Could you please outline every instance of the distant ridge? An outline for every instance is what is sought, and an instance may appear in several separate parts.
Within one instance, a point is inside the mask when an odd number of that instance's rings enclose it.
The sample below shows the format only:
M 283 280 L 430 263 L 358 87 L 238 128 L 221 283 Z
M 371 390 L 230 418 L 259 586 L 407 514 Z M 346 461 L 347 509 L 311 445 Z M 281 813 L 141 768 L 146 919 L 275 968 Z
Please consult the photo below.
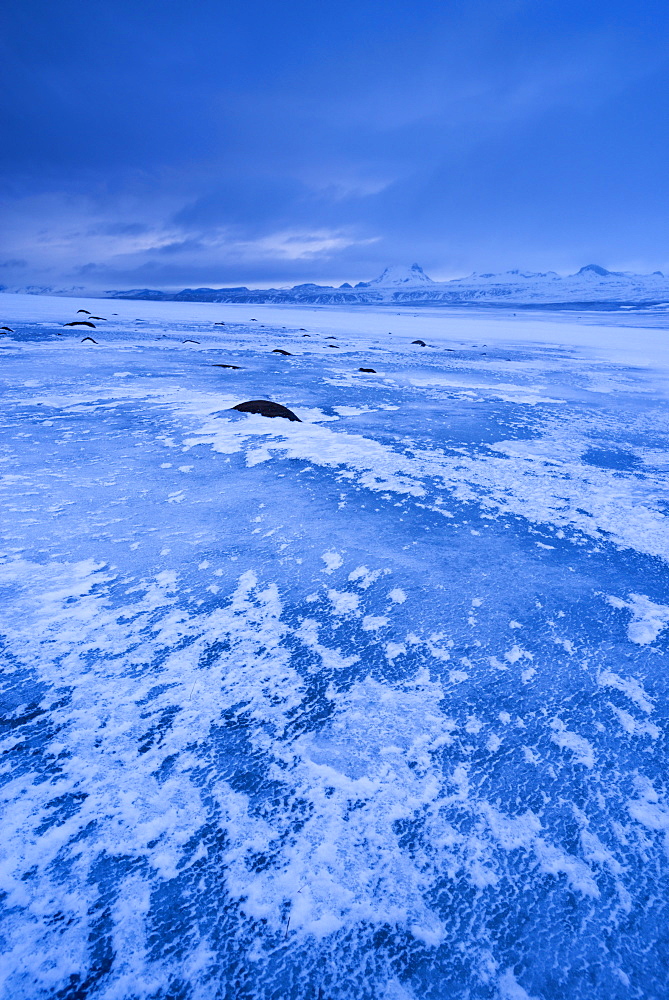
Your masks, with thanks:
M 618 274 L 621 272 L 612 272 L 607 270 L 599 265 L 594 264 L 590 264 L 581 268 L 577 273 L 579 275 L 594 275 L 602 277 L 609 276 L 613 274 Z
M 94 297 L 165 301 L 337 305 L 432 305 L 455 306 L 473 304 L 512 307 L 550 306 L 611 308 L 634 305 L 644 306 L 669 305 L 669 280 L 660 270 L 648 275 L 611 271 L 597 264 L 588 264 L 572 275 L 562 276 L 553 271 L 531 272 L 512 270 L 499 273 L 474 273 L 466 277 L 438 282 L 429 277 L 418 263 L 407 266 L 388 266 L 377 278 L 354 285 L 346 282 L 338 287 L 306 283 L 289 288 L 250 289 L 244 286 L 217 288 L 187 288 L 177 293 L 149 289 L 111 290 Z M 54 289 L 32 287 L 3 290 L 44 294 L 72 294 L 74 290 Z M 85 294 L 84 289 L 77 289 L 75 294 Z

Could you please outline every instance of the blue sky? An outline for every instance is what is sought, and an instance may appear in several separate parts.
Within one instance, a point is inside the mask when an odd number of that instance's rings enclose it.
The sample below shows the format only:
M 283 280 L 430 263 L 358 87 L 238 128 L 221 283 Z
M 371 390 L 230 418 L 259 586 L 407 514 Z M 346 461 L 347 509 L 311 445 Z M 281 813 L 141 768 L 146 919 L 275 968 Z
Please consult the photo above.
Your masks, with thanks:
M 371 279 L 387 264 L 420 262 L 434 278 L 516 267 L 567 272 L 593 261 L 615 269 L 669 270 L 669 112 L 669 4 L 532 0 L 272 2 L 241 0 L 20 0 L 2 14 L 0 188 L 3 219 L 0 252 L 0 285 L 39 283 L 111 288 L 244 284 L 257 285 Z

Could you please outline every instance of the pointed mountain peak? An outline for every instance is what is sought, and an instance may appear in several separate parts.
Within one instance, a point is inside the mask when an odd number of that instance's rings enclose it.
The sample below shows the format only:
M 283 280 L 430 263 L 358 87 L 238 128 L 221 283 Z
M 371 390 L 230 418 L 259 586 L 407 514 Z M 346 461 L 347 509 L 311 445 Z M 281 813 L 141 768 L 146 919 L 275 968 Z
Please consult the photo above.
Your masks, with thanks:
M 433 284 L 432 279 L 428 277 L 420 266 L 416 262 L 409 267 L 398 265 L 387 267 L 380 276 L 369 282 L 369 286 L 391 286 L 418 285 Z

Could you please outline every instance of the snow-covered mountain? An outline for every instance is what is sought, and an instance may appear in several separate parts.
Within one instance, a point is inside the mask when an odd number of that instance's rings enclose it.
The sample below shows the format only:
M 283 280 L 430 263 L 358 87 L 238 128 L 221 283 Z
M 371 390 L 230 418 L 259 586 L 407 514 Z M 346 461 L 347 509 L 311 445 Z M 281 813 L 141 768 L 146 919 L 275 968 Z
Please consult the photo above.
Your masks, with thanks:
M 524 272 L 516 270 L 493 274 L 477 274 L 443 283 L 436 286 L 451 300 L 507 303 L 521 305 L 575 304 L 657 304 L 669 301 L 669 279 L 659 271 L 644 276 L 628 272 L 613 272 L 593 263 L 583 267 L 574 275 L 562 276 L 554 272 Z
M 392 266 L 385 269 L 377 278 L 352 285 L 347 282 L 337 287 L 307 283 L 288 288 L 251 289 L 243 287 L 185 289 L 177 293 L 148 289 L 116 290 L 103 293 L 105 297 L 129 299 L 246 303 L 274 303 L 336 305 L 461 305 L 472 304 L 514 307 L 608 307 L 669 305 L 669 278 L 659 271 L 647 275 L 610 271 L 596 264 L 586 265 L 573 275 L 563 276 L 553 271 L 541 272 L 509 271 L 497 273 L 474 273 L 466 277 L 439 282 L 433 280 L 415 263 L 408 267 Z M 43 294 L 73 294 L 69 292 L 40 289 Z M 31 288 L 20 291 L 38 291 Z
M 372 287 L 395 288 L 406 286 L 430 286 L 436 283 L 425 274 L 421 266 L 414 262 L 410 267 L 396 266 L 387 267 L 379 276 L 368 283 L 359 283 L 356 287 Z

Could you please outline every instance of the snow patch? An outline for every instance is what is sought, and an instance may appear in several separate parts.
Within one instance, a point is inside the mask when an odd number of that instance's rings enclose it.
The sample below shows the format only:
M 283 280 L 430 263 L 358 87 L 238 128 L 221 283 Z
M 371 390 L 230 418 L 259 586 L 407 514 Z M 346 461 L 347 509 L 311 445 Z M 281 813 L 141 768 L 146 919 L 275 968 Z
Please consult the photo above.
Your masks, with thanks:
M 669 624 L 669 606 L 657 604 L 650 600 L 646 595 L 630 594 L 628 602 L 609 594 L 607 600 L 610 605 L 618 609 L 627 609 L 632 613 L 632 619 L 627 630 L 628 636 L 631 641 L 639 645 L 646 645 L 653 642 Z

